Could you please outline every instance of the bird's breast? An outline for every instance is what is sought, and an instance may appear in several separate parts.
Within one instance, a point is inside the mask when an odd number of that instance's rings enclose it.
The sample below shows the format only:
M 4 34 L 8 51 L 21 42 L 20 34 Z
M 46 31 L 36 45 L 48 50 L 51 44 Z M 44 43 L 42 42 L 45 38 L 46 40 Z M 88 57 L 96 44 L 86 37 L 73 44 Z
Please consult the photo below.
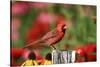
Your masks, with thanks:
M 50 38 L 46 40 L 46 42 L 48 45 L 52 45 L 58 42 L 63 38 L 64 34 L 63 33 L 59 33 L 54 37 Z

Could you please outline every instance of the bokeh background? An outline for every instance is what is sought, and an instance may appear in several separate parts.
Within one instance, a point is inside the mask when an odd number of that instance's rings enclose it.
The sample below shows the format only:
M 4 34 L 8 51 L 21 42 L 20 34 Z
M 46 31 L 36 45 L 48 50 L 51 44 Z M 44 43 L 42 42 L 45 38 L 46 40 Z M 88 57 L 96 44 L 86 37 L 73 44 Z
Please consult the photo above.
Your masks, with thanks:
M 22 47 L 34 41 L 39 39 L 49 31 L 54 29 L 55 28 L 57 24 L 62 23 L 64 23 L 63 22 L 67 24 L 68 28 L 66 31 L 64 38 L 58 43 L 57 42 L 56 47 L 60 50 L 74 50 L 78 53 L 77 54 L 76 62 L 87 62 L 96 61 L 96 6 L 89 5 L 71 4 L 64 4 L 40 2 L 36 2 L 18 1 L 15 1 L 11 2 L 11 65 L 13 66 L 17 65 L 17 66 L 22 64 L 26 59 L 29 52 L 29 50 L 22 49 Z M 43 60 L 47 53 L 52 51 L 51 48 L 47 47 L 45 48 L 35 49 L 34 52 L 36 56 L 36 60 Z

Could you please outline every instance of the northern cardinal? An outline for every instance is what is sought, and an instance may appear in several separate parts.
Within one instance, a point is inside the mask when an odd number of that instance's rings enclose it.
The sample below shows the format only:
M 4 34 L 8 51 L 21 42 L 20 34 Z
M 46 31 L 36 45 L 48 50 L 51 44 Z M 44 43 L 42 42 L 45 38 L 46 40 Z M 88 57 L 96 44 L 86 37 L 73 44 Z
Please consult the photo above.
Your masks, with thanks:
M 41 47 L 45 46 L 49 46 L 53 48 L 54 49 L 56 49 L 53 45 L 60 41 L 63 37 L 65 33 L 66 28 L 66 24 L 65 23 L 62 23 L 58 24 L 56 28 L 53 30 L 44 35 L 41 39 L 35 41 L 23 47 L 24 48 L 29 48 L 30 49 L 37 48 L 43 46 Z

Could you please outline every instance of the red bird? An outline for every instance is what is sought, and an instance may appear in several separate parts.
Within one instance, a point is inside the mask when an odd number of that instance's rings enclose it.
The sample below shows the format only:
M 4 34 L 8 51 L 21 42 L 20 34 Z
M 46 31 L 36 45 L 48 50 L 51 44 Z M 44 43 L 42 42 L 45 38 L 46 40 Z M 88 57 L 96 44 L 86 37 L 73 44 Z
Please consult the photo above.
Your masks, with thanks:
M 41 39 L 37 40 L 36 41 L 29 44 L 23 47 L 23 48 L 27 48 L 32 49 L 37 47 L 37 48 L 41 46 L 50 46 L 54 49 L 56 49 L 53 45 L 60 41 L 63 37 L 65 33 L 66 28 L 66 24 L 62 23 L 64 24 L 58 24 L 56 28 L 53 30 L 44 35 Z

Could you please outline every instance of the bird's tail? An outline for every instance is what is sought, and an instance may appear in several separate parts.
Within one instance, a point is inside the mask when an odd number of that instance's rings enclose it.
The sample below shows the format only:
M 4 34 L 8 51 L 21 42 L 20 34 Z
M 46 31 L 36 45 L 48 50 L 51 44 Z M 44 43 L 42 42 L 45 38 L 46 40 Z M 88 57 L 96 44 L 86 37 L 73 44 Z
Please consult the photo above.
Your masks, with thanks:
M 37 40 L 35 41 L 30 43 L 23 47 L 24 49 L 27 48 L 32 49 L 45 46 L 45 45 L 41 43 L 45 43 L 44 42 L 43 40 Z

